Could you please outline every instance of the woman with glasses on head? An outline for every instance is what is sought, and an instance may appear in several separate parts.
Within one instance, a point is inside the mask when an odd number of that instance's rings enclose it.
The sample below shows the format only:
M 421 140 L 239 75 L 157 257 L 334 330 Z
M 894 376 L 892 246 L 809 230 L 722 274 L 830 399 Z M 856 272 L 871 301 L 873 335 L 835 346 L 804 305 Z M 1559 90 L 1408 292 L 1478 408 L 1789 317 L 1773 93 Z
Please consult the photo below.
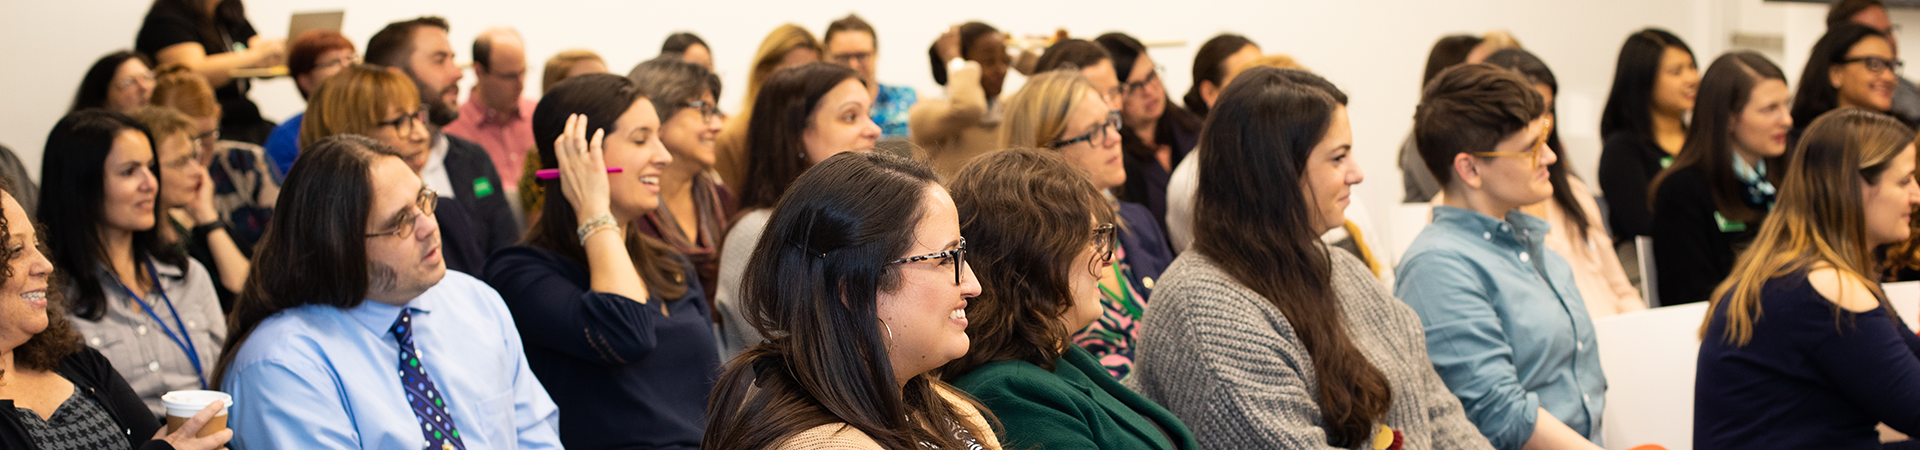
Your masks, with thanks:
M 356 65 L 322 82 L 310 97 L 301 133 L 301 147 L 309 147 L 328 137 L 340 134 L 355 134 L 370 137 L 392 148 L 407 165 L 417 173 L 423 169 L 430 157 L 430 139 L 415 85 L 407 76 L 376 65 Z M 457 202 L 438 202 L 431 214 L 438 226 L 442 247 L 441 251 L 448 269 L 468 274 L 481 274 L 488 256 L 481 251 L 480 235 L 471 215 Z M 452 193 L 436 193 L 435 196 L 451 198 Z
M 1126 181 L 1111 192 L 1121 200 L 1145 205 L 1151 213 L 1152 220 L 1161 228 L 1165 229 L 1166 203 L 1165 195 L 1171 172 L 1194 148 L 1197 143 L 1202 121 L 1188 110 L 1173 104 L 1159 76 L 1163 69 L 1154 63 L 1142 43 L 1123 33 L 1108 33 L 1094 39 L 1109 52 L 1117 76 L 1121 82 L 1122 101 L 1121 114 L 1121 143 Z
M 966 355 L 945 365 L 940 376 L 979 399 L 1005 424 L 1005 442 L 1012 448 L 1085 449 L 1198 449 L 1186 425 L 1168 411 L 1116 381 L 1096 357 L 1070 340 L 1071 335 L 1104 315 L 1100 282 L 1111 277 L 1118 220 L 1102 194 L 1072 165 L 1050 151 L 1014 149 L 975 158 L 950 184 L 964 234 L 976 240 L 966 257 L 978 266 L 982 292 L 968 301 L 970 347 Z
M 96 108 L 70 114 L 57 123 L 48 138 L 41 178 L 44 182 L 38 219 L 45 227 L 53 263 L 65 279 L 68 310 L 88 345 L 102 351 L 147 406 L 146 414 L 158 416 L 164 412 L 159 398 L 168 391 L 204 389 L 228 332 L 211 277 L 201 264 L 167 246 L 156 230 L 160 196 L 174 180 L 165 179 L 166 172 L 156 170 L 154 135 L 133 118 Z
M 560 441 L 573 448 L 699 449 L 705 424 L 704 409 L 719 367 L 709 306 L 702 295 L 694 269 L 667 244 L 631 228 L 662 208 L 664 181 L 675 157 L 666 146 L 666 131 L 653 100 L 639 84 L 616 75 L 592 74 L 565 81 L 546 94 L 532 113 L 532 124 L 543 167 L 559 171 L 557 179 L 547 180 L 545 210 L 521 245 L 500 250 L 489 260 L 485 280 L 500 292 L 524 337 L 529 365 L 558 405 L 572 415 L 559 426 Z M 699 69 L 691 63 L 665 61 Z
M 1597 450 L 1606 389 L 1594 328 L 1567 261 L 1544 245 L 1552 225 L 1520 208 L 1548 200 L 1554 194 L 1549 168 L 1558 158 L 1547 142 L 1552 121 L 1541 94 L 1523 76 L 1495 65 L 1480 63 L 1451 67 L 1430 82 L 1416 111 L 1415 139 L 1428 169 L 1444 187 L 1445 205 L 1433 207 L 1432 222 L 1416 237 L 1397 268 L 1395 294 L 1419 315 L 1433 368 L 1465 408 L 1466 415 L 1496 449 L 1575 448 Z
M 714 142 L 723 125 L 716 102 L 721 90 L 720 79 L 704 66 L 668 57 L 640 63 L 627 76 L 654 101 L 660 124 L 658 138 L 674 159 L 660 174 L 660 206 L 634 222 L 634 226 L 639 232 L 664 242 L 689 259 L 695 267 L 706 302 L 712 302 L 719 268 L 719 247 L 726 234 L 729 219 L 736 211 L 737 203 L 732 191 L 712 178 L 709 172 L 715 159 Z
M 1304 71 L 1260 67 L 1247 70 L 1227 86 L 1204 136 L 1195 212 L 1196 241 L 1169 270 L 1146 320 L 1155 325 L 1140 341 L 1137 375 L 1140 390 L 1191 424 L 1201 445 L 1207 448 L 1380 448 L 1395 441 L 1410 449 L 1488 449 L 1434 370 L 1415 313 L 1389 294 L 1360 259 L 1321 242 L 1320 235 L 1344 225 L 1353 186 L 1364 179 L 1353 153 L 1345 94 L 1326 80 Z
M 1810 448 L 1855 449 L 1912 448 L 1916 441 L 1882 443 L 1875 429 L 1879 423 L 1906 435 L 1920 434 L 1920 421 L 1911 408 L 1920 398 L 1912 380 L 1920 379 L 1920 338 L 1899 318 L 1877 280 L 1883 266 L 1875 254 L 1878 248 L 1910 238 L 1911 213 L 1920 203 L 1920 187 L 1916 187 L 1914 132 L 1890 116 L 1852 108 L 1827 112 L 1814 120 L 1788 158 L 1777 205 L 1727 279 L 1717 286 L 1701 331 L 1694 399 L 1694 448 Z
M 68 113 L 90 108 L 103 108 L 125 114 L 148 105 L 155 84 L 151 61 L 144 55 L 130 51 L 122 50 L 105 55 L 95 62 L 84 76 L 73 100 L 68 109 Z
M 938 368 L 969 353 L 967 301 L 982 291 L 964 259 L 966 246 L 954 201 L 924 165 L 882 154 L 849 153 L 833 156 L 800 176 L 770 215 L 764 233 L 757 238 L 744 284 L 745 319 L 767 338 L 731 361 L 715 387 L 707 415 L 710 419 L 702 449 L 999 449 L 992 414 L 969 396 L 936 377 Z
M 1652 232 L 1659 302 L 1662 306 L 1707 301 L 1717 285 L 1732 272 L 1737 255 L 1752 241 L 1774 205 L 1777 194 L 1776 185 L 1786 170 L 1787 139 L 1794 122 L 1788 110 L 1791 98 L 1783 72 L 1759 53 L 1740 52 L 1720 56 L 1711 64 L 1702 80 L 1687 144 L 1672 166 L 1652 181 Z
M 1120 118 L 1110 110 L 1095 87 L 1078 72 L 1057 70 L 1032 77 L 1007 102 L 1002 144 L 1007 148 L 1048 149 L 1058 153 L 1070 164 L 1080 169 L 1098 190 L 1107 191 L 1125 183 L 1129 176 L 1122 165 Z M 1108 206 L 1121 220 L 1117 264 L 1108 269 L 1116 275 L 1101 285 L 1106 312 L 1101 319 L 1078 331 L 1073 342 L 1089 350 L 1106 365 L 1115 379 L 1127 379 L 1134 355 L 1134 341 L 1140 334 L 1141 318 L 1155 281 L 1173 258 L 1162 233 L 1148 208 L 1132 202 L 1110 200 Z
M 721 345 L 723 356 L 730 357 L 764 340 L 747 315 L 752 313 L 742 302 L 742 278 L 748 271 L 749 260 L 766 227 L 774 205 L 784 197 L 795 180 L 821 162 L 843 152 L 870 152 L 882 133 L 870 118 L 871 95 L 858 73 L 846 67 L 825 63 L 812 63 L 774 73 L 754 101 L 754 110 L 769 112 L 752 120 L 748 129 L 755 138 L 747 152 L 747 176 L 738 184 L 739 211 L 723 242 L 714 306 L 721 324 Z
M 1788 141 L 1790 148 L 1815 117 L 1837 108 L 1858 108 L 1885 114 L 1891 108 L 1894 89 L 1904 64 L 1895 53 L 1892 41 L 1888 35 L 1871 27 L 1854 23 L 1848 23 L 1832 27 L 1815 43 L 1801 77 L 1792 104 L 1792 118 L 1795 124 Z

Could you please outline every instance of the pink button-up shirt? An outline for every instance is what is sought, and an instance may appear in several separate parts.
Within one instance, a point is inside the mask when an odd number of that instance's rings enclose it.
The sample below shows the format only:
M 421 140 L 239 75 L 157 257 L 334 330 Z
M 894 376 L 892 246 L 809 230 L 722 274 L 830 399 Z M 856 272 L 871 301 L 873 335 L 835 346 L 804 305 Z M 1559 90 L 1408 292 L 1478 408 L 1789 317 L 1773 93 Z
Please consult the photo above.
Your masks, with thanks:
M 537 102 L 524 98 L 519 99 L 518 113 L 509 114 L 490 109 L 477 100 L 477 88 L 470 91 L 468 101 L 462 104 L 459 118 L 444 128 L 444 132 L 478 143 L 487 151 L 507 190 L 517 191 L 517 182 L 521 178 L 528 149 L 535 145 L 531 124 L 531 117 Z

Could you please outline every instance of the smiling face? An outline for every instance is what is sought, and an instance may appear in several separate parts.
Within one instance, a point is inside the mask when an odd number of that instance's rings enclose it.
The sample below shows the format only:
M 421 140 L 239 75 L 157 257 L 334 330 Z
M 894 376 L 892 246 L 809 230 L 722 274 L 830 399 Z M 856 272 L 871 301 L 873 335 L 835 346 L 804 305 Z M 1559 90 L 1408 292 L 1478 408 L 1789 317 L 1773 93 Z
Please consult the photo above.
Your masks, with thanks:
M 1878 36 L 1868 36 L 1855 43 L 1847 52 L 1843 59 L 1856 62 L 1835 62 L 1829 69 L 1829 80 L 1838 93 L 1839 106 L 1854 107 L 1884 112 L 1891 108 L 1893 92 L 1897 81 L 1895 70 L 1874 70 L 1864 58 L 1874 58 L 1884 61 L 1893 61 L 1897 59 L 1893 52 L 1890 42 Z
M 1652 106 L 1655 110 L 1673 114 L 1679 114 L 1693 109 L 1700 79 L 1700 75 L 1694 60 L 1688 52 L 1678 47 L 1667 47 L 1663 54 L 1655 81 Z
M 153 170 L 154 152 L 145 134 L 133 129 L 123 129 L 115 138 L 104 165 L 102 212 L 103 228 L 131 232 L 151 229 L 155 224 L 154 209 L 156 205 L 159 180 Z
M 105 108 L 125 114 L 148 105 L 156 83 L 154 75 L 146 65 L 136 58 L 130 58 L 117 67 L 110 82 Z
M 978 296 L 981 288 L 971 269 L 962 266 L 962 283 L 954 284 L 954 258 L 932 260 L 895 265 L 901 279 L 893 292 L 877 292 L 876 313 L 883 324 L 879 329 L 887 335 L 888 354 L 896 377 L 902 381 L 935 369 L 967 353 L 971 342 L 965 331 L 967 320 L 964 316 L 967 299 Z M 945 189 L 936 184 L 927 184 L 921 207 L 924 214 L 914 230 L 913 243 L 905 253 L 895 257 L 904 258 L 952 250 L 960 244 L 961 238 L 957 208 Z
M 1756 84 L 1745 106 L 1731 122 L 1734 149 L 1751 164 L 1753 160 L 1781 156 L 1786 150 L 1786 136 L 1793 123 L 1789 109 L 1792 93 L 1783 80 L 1767 79 Z
M 1363 181 L 1364 177 L 1358 164 L 1352 156 L 1352 134 L 1346 107 L 1342 106 L 1334 109 L 1327 133 L 1309 154 L 1302 179 L 1303 191 L 1312 198 L 1319 220 L 1318 234 L 1343 226 L 1345 221 L 1344 211 L 1351 202 L 1351 187 Z
M 987 99 L 996 99 L 1003 91 L 1004 83 L 1010 64 L 1010 60 L 1001 34 L 997 32 L 990 32 L 977 37 L 970 45 L 967 52 L 963 57 L 967 60 L 977 62 L 982 69 L 981 86 Z
M 53 266 L 40 249 L 34 227 L 24 209 L 10 194 L 0 194 L 0 208 L 4 209 L 7 235 L 5 244 L 14 256 L 7 264 L 11 274 L 0 287 L 0 349 L 10 350 L 25 343 L 35 335 L 45 330 L 49 322 L 46 293 Z
M 605 165 L 609 168 L 623 168 L 623 173 L 607 173 L 612 214 L 623 221 L 641 217 L 659 207 L 659 175 L 673 159 L 659 137 L 660 123 L 654 105 L 647 98 L 639 98 L 614 122 L 614 129 L 608 132 L 603 144 Z
M 699 108 L 681 105 L 676 107 L 676 111 L 661 126 L 660 139 L 672 156 L 677 166 L 685 166 L 694 172 L 703 171 L 712 166 L 715 160 L 714 142 L 724 123 L 717 115 L 711 118 L 704 115 Z M 716 101 L 711 92 L 703 92 L 699 100 L 708 105 L 714 105 Z
M 1867 235 L 1870 239 L 1869 244 L 1877 246 L 1906 240 L 1910 233 L 1911 210 L 1920 203 L 1920 185 L 1916 185 L 1913 172 L 1915 168 L 1915 147 L 1909 144 L 1892 160 L 1877 182 L 1866 182 L 1862 189 L 1864 216 Z
M 1086 171 L 1096 188 L 1104 190 L 1125 184 L 1126 179 L 1117 124 L 1108 124 L 1111 115 L 1106 103 L 1094 91 L 1084 91 L 1082 99 L 1066 119 L 1066 127 L 1060 136 L 1054 136 L 1053 141 L 1075 140 L 1090 133 L 1092 138 L 1055 148 L 1069 163 Z
M 383 235 L 365 238 L 370 280 L 367 298 L 391 305 L 404 305 L 439 282 L 446 272 L 437 220 L 432 211 L 422 210 L 419 205 L 424 184 L 415 172 L 397 158 L 385 156 L 376 156 L 370 169 L 373 187 L 365 233 L 374 234 L 405 230 L 402 236 Z M 406 227 L 410 217 L 412 224 Z
M 197 149 L 185 133 L 177 133 L 161 139 L 157 157 L 162 178 L 166 180 L 163 192 L 159 195 L 162 208 L 171 208 L 184 206 L 192 202 L 198 189 L 206 174 L 205 167 L 200 164 Z
M 872 97 L 858 78 L 848 78 L 832 89 L 818 101 L 809 121 L 809 127 L 802 133 L 809 165 L 818 164 L 831 156 L 850 151 L 870 151 L 881 135 L 881 130 L 871 119 L 869 114 Z
M 366 135 L 382 142 L 395 150 L 406 164 L 416 173 L 423 169 L 429 159 L 431 148 L 430 135 L 425 126 L 422 114 L 410 109 L 404 111 L 398 106 L 389 106 L 387 111 L 381 116 L 383 122 L 390 125 L 376 125 L 373 129 L 365 131 Z M 409 106 L 419 106 L 415 103 Z

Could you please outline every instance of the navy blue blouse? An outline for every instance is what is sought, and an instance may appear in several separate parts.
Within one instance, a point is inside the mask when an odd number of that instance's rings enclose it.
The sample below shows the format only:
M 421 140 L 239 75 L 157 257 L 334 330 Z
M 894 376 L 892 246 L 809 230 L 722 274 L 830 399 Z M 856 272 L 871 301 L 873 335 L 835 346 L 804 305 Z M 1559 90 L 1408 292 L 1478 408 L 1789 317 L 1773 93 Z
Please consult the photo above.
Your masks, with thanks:
M 1803 271 L 1769 280 L 1761 289 L 1760 318 L 1754 322 L 1750 343 L 1738 347 L 1725 340 L 1726 311 L 1714 312 L 1698 353 L 1694 413 L 1694 447 L 1699 449 L 1776 448 L 1871 449 L 1919 446 L 1914 440 L 1882 446 L 1875 425 L 1882 422 L 1910 436 L 1920 432 L 1920 337 L 1882 308 L 1857 314 L 1837 307 L 1814 290 Z
M 619 295 L 591 291 L 589 271 L 553 251 L 527 246 L 514 246 L 496 251 L 488 261 L 485 280 L 504 298 L 523 337 L 529 365 L 563 413 L 559 431 L 562 443 L 570 448 L 698 449 L 704 432 L 706 403 L 719 373 L 720 362 L 709 307 L 691 265 L 683 270 L 687 293 L 676 299 L 653 298 L 645 305 Z M 670 315 L 662 315 L 662 301 Z

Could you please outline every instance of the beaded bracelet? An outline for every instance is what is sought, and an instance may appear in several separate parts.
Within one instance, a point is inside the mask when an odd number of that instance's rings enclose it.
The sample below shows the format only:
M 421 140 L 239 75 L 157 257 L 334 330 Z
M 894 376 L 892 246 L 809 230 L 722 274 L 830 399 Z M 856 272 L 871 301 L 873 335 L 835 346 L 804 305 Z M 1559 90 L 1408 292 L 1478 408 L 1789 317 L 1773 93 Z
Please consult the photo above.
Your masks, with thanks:
M 588 238 L 600 230 L 614 226 L 614 218 L 609 214 L 601 214 L 590 219 L 578 227 L 576 231 L 581 244 L 584 247 Z

